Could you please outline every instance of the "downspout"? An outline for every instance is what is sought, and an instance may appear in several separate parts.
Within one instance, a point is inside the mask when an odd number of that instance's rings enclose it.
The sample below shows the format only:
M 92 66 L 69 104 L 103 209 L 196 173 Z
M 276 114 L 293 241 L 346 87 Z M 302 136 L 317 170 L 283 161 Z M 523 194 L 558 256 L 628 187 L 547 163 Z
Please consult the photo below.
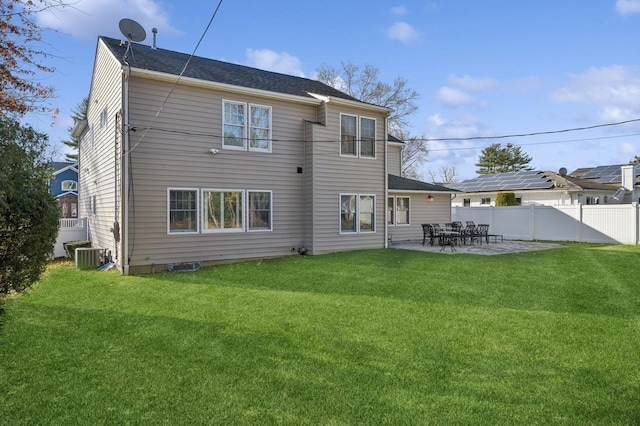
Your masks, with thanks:
M 129 158 L 129 148 L 130 144 L 129 137 L 129 111 L 128 107 L 129 95 L 129 89 L 128 82 L 130 74 L 130 66 L 126 65 L 123 69 L 123 109 L 124 113 L 123 124 L 123 135 L 122 158 L 121 165 L 122 169 L 121 174 L 121 183 L 122 187 L 121 194 L 122 200 L 121 204 L 122 208 L 121 232 L 122 244 L 122 260 L 123 274 L 129 275 L 129 228 L 128 224 L 129 214 L 129 176 L 128 172 Z
M 384 208 L 384 242 L 384 247 L 388 248 L 389 244 L 388 231 L 388 210 L 387 206 L 388 200 L 388 139 L 388 117 L 389 113 L 385 114 L 384 123 L 384 178 L 385 188 L 384 192 L 385 194 L 383 202 Z

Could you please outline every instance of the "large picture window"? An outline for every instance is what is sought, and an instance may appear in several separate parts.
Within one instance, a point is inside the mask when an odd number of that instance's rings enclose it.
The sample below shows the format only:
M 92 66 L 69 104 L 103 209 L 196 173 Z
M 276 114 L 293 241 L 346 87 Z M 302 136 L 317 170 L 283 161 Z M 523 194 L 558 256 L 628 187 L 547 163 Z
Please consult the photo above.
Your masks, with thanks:
M 375 232 L 375 195 L 340 194 L 340 233 L 358 233 Z
M 168 221 L 168 233 L 194 233 L 198 232 L 198 212 L 197 208 L 198 202 L 198 192 L 194 189 L 168 189 L 169 216 Z
M 271 107 L 230 101 L 223 101 L 223 147 L 233 149 L 270 152 L 271 148 L 272 130 Z
M 243 191 L 225 191 L 203 190 L 203 230 L 209 231 L 238 230 L 243 230 Z

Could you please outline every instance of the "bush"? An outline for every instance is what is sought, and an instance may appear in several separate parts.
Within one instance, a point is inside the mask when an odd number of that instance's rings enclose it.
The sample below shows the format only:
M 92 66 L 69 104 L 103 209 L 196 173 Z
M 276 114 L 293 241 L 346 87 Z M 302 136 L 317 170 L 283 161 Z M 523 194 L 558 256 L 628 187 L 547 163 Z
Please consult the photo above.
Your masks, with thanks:
M 90 248 L 91 246 L 91 242 L 89 241 L 80 240 L 76 241 L 70 241 L 63 244 L 63 246 L 67 254 L 67 255 L 70 259 L 75 261 L 75 252 L 76 248 Z
M 37 281 L 44 270 L 54 247 L 58 231 L 58 210 L 56 200 L 49 192 L 49 180 L 51 176 L 50 162 L 43 157 L 47 146 L 47 136 L 28 127 L 22 127 L 18 122 L 5 118 L 0 119 L 0 294 L 7 294 L 13 291 L 22 291 Z
M 498 206 L 517 206 L 518 204 L 516 197 L 514 192 L 499 192 L 496 197 L 495 205 Z

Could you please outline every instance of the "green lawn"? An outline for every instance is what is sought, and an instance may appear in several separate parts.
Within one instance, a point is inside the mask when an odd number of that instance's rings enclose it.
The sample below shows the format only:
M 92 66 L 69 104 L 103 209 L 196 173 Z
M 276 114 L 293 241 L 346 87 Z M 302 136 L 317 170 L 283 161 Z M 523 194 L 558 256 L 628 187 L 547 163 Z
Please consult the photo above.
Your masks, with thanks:
M 6 301 L 0 334 L 0 425 L 186 424 L 397 425 L 434 424 L 640 424 L 640 247 L 571 244 L 559 249 L 499 256 L 448 255 L 388 249 L 250 262 L 205 268 L 197 272 L 125 277 L 112 272 L 79 271 L 67 264 L 52 265 L 39 284 L 26 294 Z

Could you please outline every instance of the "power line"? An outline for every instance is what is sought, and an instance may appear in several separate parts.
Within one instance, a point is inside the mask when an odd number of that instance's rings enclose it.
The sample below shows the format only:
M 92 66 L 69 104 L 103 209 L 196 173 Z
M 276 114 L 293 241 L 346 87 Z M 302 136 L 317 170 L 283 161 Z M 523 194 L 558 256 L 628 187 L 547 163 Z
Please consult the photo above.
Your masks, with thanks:
M 218 4 L 211 17 L 206 27 L 192 52 L 186 62 L 183 68 L 178 76 L 174 82 L 173 86 L 169 92 L 166 96 L 163 102 L 153 118 L 153 122 L 155 122 L 173 93 L 179 82 L 186 71 L 188 66 L 191 61 L 213 22 L 221 6 L 223 0 L 219 0 Z M 137 146 L 146 136 L 147 132 L 150 128 L 147 128 L 141 137 L 136 143 L 128 152 L 127 155 L 134 150 Z

